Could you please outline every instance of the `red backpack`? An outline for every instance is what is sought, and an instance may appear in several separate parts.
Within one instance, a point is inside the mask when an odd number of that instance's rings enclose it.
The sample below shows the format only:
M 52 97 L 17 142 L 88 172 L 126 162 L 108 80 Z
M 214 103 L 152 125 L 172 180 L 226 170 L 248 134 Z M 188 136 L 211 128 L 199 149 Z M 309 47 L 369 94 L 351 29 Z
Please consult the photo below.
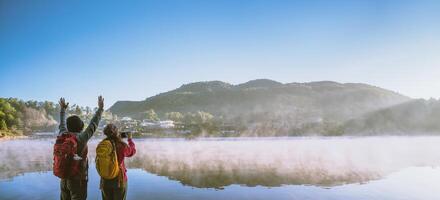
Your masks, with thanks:
M 53 171 L 54 175 L 62 179 L 70 178 L 73 177 L 81 175 L 80 167 L 81 169 L 81 162 L 87 158 L 82 155 L 81 154 L 82 160 L 78 160 L 74 159 L 75 154 L 77 154 L 78 145 L 78 141 L 76 135 L 72 133 L 64 133 L 56 137 L 56 142 L 54 145 L 54 149 L 53 154 L 54 158 L 53 167 Z M 86 149 L 86 147 L 83 148 Z

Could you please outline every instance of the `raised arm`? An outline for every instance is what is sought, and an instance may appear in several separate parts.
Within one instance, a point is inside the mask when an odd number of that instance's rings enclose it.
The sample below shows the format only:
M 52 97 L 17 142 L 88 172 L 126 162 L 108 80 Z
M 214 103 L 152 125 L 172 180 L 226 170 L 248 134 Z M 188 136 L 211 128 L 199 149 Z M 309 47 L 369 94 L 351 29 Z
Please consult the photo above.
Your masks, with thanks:
M 65 132 L 67 132 L 66 123 L 66 116 L 65 118 L 66 113 L 65 113 L 68 107 L 69 103 L 66 103 L 64 98 L 60 98 L 59 102 L 60 108 L 60 119 L 59 130 L 59 134 L 61 134 Z
M 85 143 L 91 138 L 97 129 L 100 121 L 104 106 L 104 100 L 101 95 L 98 98 L 98 109 L 95 114 L 90 123 L 84 132 L 80 133 L 78 137 L 81 140 Z
M 136 152 L 136 150 L 134 142 L 132 140 L 132 135 L 133 134 L 129 133 L 128 138 L 128 145 L 124 150 L 124 157 L 129 157 L 133 156 Z

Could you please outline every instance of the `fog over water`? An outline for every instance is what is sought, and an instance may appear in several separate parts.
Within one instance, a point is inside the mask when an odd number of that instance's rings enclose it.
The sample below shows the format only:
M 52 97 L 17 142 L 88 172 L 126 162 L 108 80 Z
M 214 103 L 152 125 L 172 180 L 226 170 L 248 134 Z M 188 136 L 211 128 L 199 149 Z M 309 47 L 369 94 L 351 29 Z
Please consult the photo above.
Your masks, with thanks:
M 199 139 L 195 140 L 173 139 L 135 139 L 137 150 L 136 156 L 127 160 L 128 167 L 141 169 L 153 174 L 163 176 L 189 186 L 201 188 L 221 188 L 228 185 L 237 184 L 249 186 L 313 185 L 326 187 L 351 183 L 364 183 L 368 181 L 380 179 L 391 173 L 410 167 L 433 167 L 440 166 L 440 137 L 337 137 L 329 138 L 248 138 L 226 139 Z M 55 139 L 19 139 L 21 140 L 1 141 L 0 156 L 0 178 L 7 179 L 28 172 L 38 172 L 51 171 L 52 165 L 52 146 Z M 89 162 L 93 165 L 94 151 L 99 140 L 95 139 L 90 142 L 89 151 Z M 93 166 L 89 170 L 95 170 Z
M 440 162 L 440 155 L 436 154 L 440 149 L 439 145 L 440 139 L 433 137 L 372 137 L 368 138 L 289 138 L 221 140 L 173 141 L 146 141 L 138 144 L 139 154 L 130 163 L 132 167 L 142 168 L 151 173 L 157 174 L 178 180 L 185 184 L 198 187 L 219 187 L 234 184 L 277 186 L 284 184 L 308 184 L 326 186 L 337 185 L 347 183 L 364 182 L 369 180 L 378 179 L 390 173 L 412 166 L 438 166 Z

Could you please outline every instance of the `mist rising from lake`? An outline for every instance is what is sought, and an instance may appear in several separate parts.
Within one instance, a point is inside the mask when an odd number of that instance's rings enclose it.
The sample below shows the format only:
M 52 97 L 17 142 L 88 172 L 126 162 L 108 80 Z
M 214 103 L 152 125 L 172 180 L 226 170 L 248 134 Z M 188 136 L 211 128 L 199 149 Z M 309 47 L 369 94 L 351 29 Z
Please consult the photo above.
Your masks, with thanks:
M 264 138 L 204 139 L 191 140 L 177 139 L 135 139 L 137 153 L 134 157 L 127 160 L 127 164 L 130 169 L 139 169 L 153 175 L 157 175 L 179 183 L 183 186 L 188 186 L 198 188 L 213 188 L 222 189 L 237 185 L 244 187 L 262 186 L 267 187 L 284 187 L 290 185 L 311 185 L 319 187 L 335 187 L 360 183 L 366 184 L 372 181 L 381 180 L 394 173 L 414 167 L 435 167 L 440 166 L 440 137 L 340 137 L 326 138 L 319 137 L 315 138 Z M 55 139 L 25 139 L 21 140 L 1 141 L 0 156 L 0 179 L 12 179 L 17 176 L 31 172 L 50 172 L 52 167 L 52 146 Z M 96 173 L 93 165 L 94 151 L 98 140 L 94 139 L 90 142 L 89 155 L 91 166 L 89 170 Z
M 192 186 L 201 187 L 220 187 L 232 184 L 275 186 L 285 184 L 307 184 L 328 186 L 348 183 L 361 182 L 380 178 L 394 171 L 413 166 L 438 166 L 440 162 L 440 155 L 436 154 L 440 149 L 439 145 L 440 139 L 429 137 L 373 137 L 369 138 L 301 138 L 220 140 L 172 141 L 147 141 L 139 143 L 137 147 L 140 153 L 130 162 L 130 166 L 147 170 L 148 172 L 170 177 Z

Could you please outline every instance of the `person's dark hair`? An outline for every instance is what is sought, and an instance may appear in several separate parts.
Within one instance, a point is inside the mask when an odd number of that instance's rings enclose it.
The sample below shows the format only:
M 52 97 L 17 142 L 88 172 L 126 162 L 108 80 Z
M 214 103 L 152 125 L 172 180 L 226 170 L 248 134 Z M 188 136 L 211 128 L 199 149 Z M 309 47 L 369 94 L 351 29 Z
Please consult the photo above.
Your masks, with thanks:
M 114 124 L 107 124 L 104 129 L 103 131 L 107 138 L 117 143 L 125 145 L 127 144 L 121 139 L 119 132 L 117 128 Z
M 67 128 L 69 132 L 80 132 L 82 131 L 84 127 L 84 123 L 83 122 L 78 116 L 74 115 L 69 117 L 68 117 L 66 121 L 67 125 Z

